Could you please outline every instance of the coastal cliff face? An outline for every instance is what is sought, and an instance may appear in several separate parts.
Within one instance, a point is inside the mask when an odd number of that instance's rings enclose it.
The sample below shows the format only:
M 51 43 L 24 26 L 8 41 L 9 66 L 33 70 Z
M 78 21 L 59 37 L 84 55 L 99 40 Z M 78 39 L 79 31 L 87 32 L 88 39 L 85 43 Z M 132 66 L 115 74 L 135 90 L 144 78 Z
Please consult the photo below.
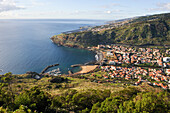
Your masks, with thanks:
M 69 35 L 65 34 L 59 34 L 61 35 L 56 35 L 52 37 L 51 36 L 51 40 L 55 43 L 59 45 L 70 47 L 74 47 L 83 48 L 85 47 L 79 43 L 76 38 L 77 36 L 76 35 L 68 34 Z
M 127 24 L 119 26 L 114 27 L 110 29 L 107 29 L 102 26 L 98 26 L 98 30 L 93 29 L 85 31 L 79 32 L 75 32 L 73 33 L 56 35 L 51 38 L 53 42 L 64 46 L 75 47 L 84 48 L 90 46 L 96 46 L 99 44 L 108 44 L 119 43 L 135 45 L 143 45 L 147 44 L 158 45 L 170 45 L 170 13 L 166 13 L 168 14 L 163 14 L 150 16 L 144 17 L 140 17 L 131 21 Z
M 104 34 L 102 35 L 99 34 L 91 31 L 87 31 L 83 32 L 73 33 L 68 34 L 64 34 L 56 35 L 51 38 L 53 42 L 58 44 L 61 45 L 71 47 L 75 47 L 84 48 L 90 46 L 95 46 L 99 44 L 101 43 L 99 42 L 104 42 L 105 40 L 106 39 Z

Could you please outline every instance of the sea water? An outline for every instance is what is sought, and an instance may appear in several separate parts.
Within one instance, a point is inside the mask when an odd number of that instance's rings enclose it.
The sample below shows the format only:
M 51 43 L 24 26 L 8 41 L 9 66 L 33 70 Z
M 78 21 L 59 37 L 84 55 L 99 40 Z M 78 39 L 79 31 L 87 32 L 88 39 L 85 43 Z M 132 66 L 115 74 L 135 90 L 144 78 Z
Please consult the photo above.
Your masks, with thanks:
M 95 60 L 95 53 L 93 52 L 81 49 L 70 48 L 59 46 L 51 42 L 50 38 L 54 35 L 60 34 L 60 33 L 72 30 L 78 29 L 79 27 L 88 26 L 92 26 L 101 24 L 104 21 L 90 20 L 78 20 L 56 19 L 50 20 L 0 20 L 0 67 L 3 71 L 4 72 L 0 72 L 0 74 L 3 74 L 7 72 L 11 72 L 15 74 L 22 74 L 27 72 L 28 71 L 34 71 L 39 73 L 40 72 L 47 66 L 53 64 L 59 63 L 59 66 L 55 68 L 60 68 L 62 73 L 67 73 L 70 68 L 71 65 L 76 64 L 80 64 L 94 60 Z

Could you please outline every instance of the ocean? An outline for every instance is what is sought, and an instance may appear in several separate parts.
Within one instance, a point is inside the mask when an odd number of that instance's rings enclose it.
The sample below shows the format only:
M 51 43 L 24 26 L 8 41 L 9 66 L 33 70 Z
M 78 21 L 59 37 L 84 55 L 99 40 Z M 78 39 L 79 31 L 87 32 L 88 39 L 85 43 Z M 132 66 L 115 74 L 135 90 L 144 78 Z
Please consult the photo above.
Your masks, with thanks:
M 0 20 L 0 67 L 3 71 L 4 72 L 0 72 L 0 74 L 5 74 L 3 73 L 11 72 L 14 74 L 23 74 L 27 72 L 28 71 L 40 72 L 47 66 L 53 64 L 59 63 L 59 66 L 55 67 L 56 68 L 60 68 L 62 73 L 67 73 L 68 71 L 68 67 L 70 70 L 70 66 L 74 64 L 80 64 L 95 60 L 95 53 L 93 52 L 81 49 L 62 47 L 63 46 L 58 46 L 51 41 L 50 38 L 54 35 L 60 34 L 60 33 L 72 30 L 74 30 L 80 28 L 78 27 L 99 25 L 104 23 L 104 21 L 94 20 L 84 20 L 58 19 L 28 20 L 12 20 L 8 19 L 10 20 Z M 81 70 L 78 68 L 74 70 L 76 71 Z

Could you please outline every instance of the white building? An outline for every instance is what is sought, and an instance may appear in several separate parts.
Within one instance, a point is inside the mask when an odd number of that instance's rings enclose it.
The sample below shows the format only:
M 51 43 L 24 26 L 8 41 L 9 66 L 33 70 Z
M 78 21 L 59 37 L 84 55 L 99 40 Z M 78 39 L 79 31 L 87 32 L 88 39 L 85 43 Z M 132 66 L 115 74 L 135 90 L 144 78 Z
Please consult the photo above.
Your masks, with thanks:
M 100 60 L 99 59 L 98 55 L 95 55 L 96 61 Z
M 168 63 L 166 62 L 170 62 L 170 57 L 163 57 L 163 62 Z
M 116 64 L 115 61 L 110 61 L 109 64 L 111 65 L 115 65 Z
M 170 69 L 166 69 L 167 76 L 168 75 L 170 75 Z
M 112 54 L 111 51 L 107 51 L 107 56 L 113 56 L 113 52 Z

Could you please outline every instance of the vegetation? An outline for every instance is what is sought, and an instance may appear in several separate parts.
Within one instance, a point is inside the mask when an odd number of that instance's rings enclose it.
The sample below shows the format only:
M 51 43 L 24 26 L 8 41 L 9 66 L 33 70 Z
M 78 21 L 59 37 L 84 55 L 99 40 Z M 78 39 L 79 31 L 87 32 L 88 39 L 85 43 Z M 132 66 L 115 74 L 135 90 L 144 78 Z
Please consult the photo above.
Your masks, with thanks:
M 145 63 L 141 64 L 138 64 L 138 66 L 143 67 L 155 67 L 159 68 L 159 66 L 151 63 Z
M 65 46 L 78 47 L 82 48 L 84 47 L 91 46 L 95 46 L 99 44 L 106 44 L 121 43 L 135 45 L 170 45 L 170 13 L 166 13 L 168 14 L 163 14 L 150 16 L 144 17 L 140 17 L 136 19 L 135 19 L 131 22 L 129 24 L 118 27 L 113 28 L 108 30 L 92 31 L 88 31 L 72 33 L 68 34 L 56 35 L 51 38 L 54 42 Z
M 107 112 L 123 113 L 125 112 L 130 113 L 134 112 L 136 113 L 145 112 L 149 112 L 153 113 L 157 112 L 166 113 L 170 112 L 168 106 L 170 105 L 169 101 L 169 92 L 161 89 L 143 85 L 141 86 L 133 86 L 118 90 L 113 89 L 105 88 L 105 84 L 100 84 L 103 88 L 98 89 L 94 89 L 90 87 L 87 89 L 82 88 L 76 89 L 76 87 L 70 88 L 66 88 L 59 93 L 53 94 L 48 90 L 43 89 L 43 87 L 40 87 L 43 82 L 40 82 L 41 80 L 36 81 L 32 78 L 27 78 L 26 75 L 21 77 L 20 75 L 16 76 L 11 73 L 7 73 L 4 75 L 0 76 L 1 80 L 0 89 L 0 112 L 3 113 L 40 113 L 38 112 L 49 113 L 63 112 L 68 113 L 68 112 L 83 113 L 109 113 Z M 70 84 L 75 81 L 76 78 L 65 78 L 61 77 L 54 78 L 56 77 L 49 77 L 47 76 L 42 78 L 48 79 L 47 84 L 52 86 L 57 84 L 63 86 L 62 84 L 66 82 Z M 36 85 L 29 88 L 22 86 L 18 88 L 24 88 L 20 91 L 15 89 L 14 84 L 20 85 L 15 81 L 19 80 L 22 81 L 22 79 L 32 80 Z M 97 72 L 99 73 L 95 75 L 100 77 L 101 72 Z M 82 79 L 77 79 L 82 82 L 87 81 Z M 87 83 L 94 85 L 91 81 Z M 24 84 L 29 86 L 29 82 Z M 58 91 L 60 90 L 55 90 Z

